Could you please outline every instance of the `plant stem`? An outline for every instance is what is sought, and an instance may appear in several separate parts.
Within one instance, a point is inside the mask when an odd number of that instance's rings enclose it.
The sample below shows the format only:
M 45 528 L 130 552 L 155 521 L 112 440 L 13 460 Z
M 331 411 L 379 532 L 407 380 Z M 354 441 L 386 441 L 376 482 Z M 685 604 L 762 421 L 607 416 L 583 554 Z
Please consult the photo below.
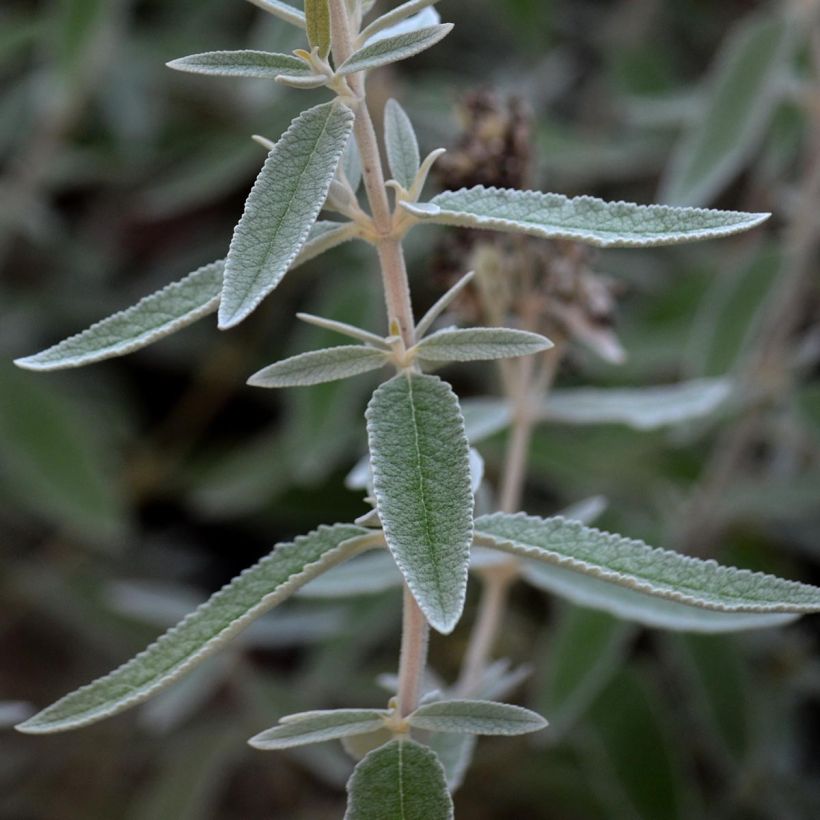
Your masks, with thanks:
M 405 347 L 411 347 L 415 341 L 414 321 L 407 273 L 401 242 L 392 236 L 393 218 L 388 199 L 378 142 L 366 100 L 364 76 L 356 73 L 348 81 L 357 98 L 355 113 L 354 134 L 362 162 L 362 175 L 371 211 L 373 226 L 377 236 L 376 247 L 379 258 L 389 324 L 394 320 L 398 323 Z M 429 630 L 427 621 L 409 589 L 405 583 L 403 601 L 403 617 L 399 672 L 398 700 L 400 715 L 405 716 L 415 710 L 419 700 L 426 661 Z M 345 0 L 329 0 L 334 61 L 338 65 L 352 54 L 354 34 Z

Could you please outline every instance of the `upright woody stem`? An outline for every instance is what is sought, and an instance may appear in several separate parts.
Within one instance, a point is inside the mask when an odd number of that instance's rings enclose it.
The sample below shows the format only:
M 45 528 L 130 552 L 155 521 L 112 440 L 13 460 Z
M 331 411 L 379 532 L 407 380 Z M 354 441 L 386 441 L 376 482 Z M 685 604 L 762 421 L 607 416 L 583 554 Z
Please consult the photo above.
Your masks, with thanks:
M 393 216 L 389 204 L 377 138 L 366 100 L 364 76 L 356 73 L 348 81 L 356 96 L 354 134 L 362 162 L 362 176 L 372 215 L 373 226 L 378 238 L 375 244 L 380 263 L 388 320 L 397 322 L 405 347 L 411 347 L 415 342 L 414 321 L 409 286 L 401 241 L 393 237 Z M 429 631 L 428 623 L 410 591 L 405 584 L 404 592 L 402 641 L 399 666 L 398 705 L 402 717 L 410 714 L 418 704 L 426 662 Z M 334 61 L 338 65 L 352 54 L 353 34 L 345 0 L 329 0 Z

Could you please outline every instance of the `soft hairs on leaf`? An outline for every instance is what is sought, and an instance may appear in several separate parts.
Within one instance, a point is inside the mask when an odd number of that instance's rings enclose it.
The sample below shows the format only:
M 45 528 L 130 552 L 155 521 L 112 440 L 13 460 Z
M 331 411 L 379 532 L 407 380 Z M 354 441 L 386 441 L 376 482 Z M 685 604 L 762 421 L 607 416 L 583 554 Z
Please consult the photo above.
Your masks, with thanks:
M 242 217 L 236 227 L 226 260 L 224 281 L 219 313 L 219 326 L 223 329 L 237 325 L 275 288 L 301 249 L 324 202 L 339 161 L 353 128 L 354 112 L 335 100 L 304 111 L 292 123 L 270 153 L 247 199 Z
M 389 167 L 394 179 L 405 189 L 409 189 L 412 185 L 419 170 L 420 164 L 420 155 L 416 136 L 412 125 L 405 111 L 395 99 L 389 99 L 384 109 L 384 139 Z
M 612 534 L 558 517 L 545 519 L 520 513 L 515 515 L 497 513 L 476 519 L 476 543 L 512 554 L 565 568 L 651 595 L 706 609 L 737 613 L 804 613 L 820 611 L 820 588 L 779 578 L 763 573 L 723 566 L 712 560 L 703 560 L 648 546 L 644 542 Z
M 531 355 L 551 348 L 554 344 L 542 335 L 526 331 L 504 328 L 464 328 L 466 329 L 441 330 L 421 340 L 415 347 L 420 359 L 434 362 L 490 360 Z
M 387 543 L 411 591 L 433 627 L 445 634 L 452 630 L 460 617 L 465 597 L 473 527 L 473 497 L 470 484 L 468 446 L 457 398 L 448 384 L 433 376 L 404 372 L 383 384 L 374 392 L 366 413 L 374 492 Z
M 289 543 L 280 544 L 267 556 L 243 572 L 145 650 L 106 676 L 68 695 L 17 727 L 21 731 L 29 733 L 48 733 L 78 728 L 118 713 L 147 699 L 192 669 L 255 619 L 282 601 L 321 572 L 379 543 L 381 537 L 357 526 L 340 524 L 322 527 Z
M 490 701 L 480 700 L 440 700 L 421 706 L 408 717 L 409 724 L 416 728 L 437 732 L 463 733 L 481 735 L 519 735 L 538 731 L 547 727 L 547 721 L 535 712 L 518 706 Z
M 353 54 L 338 67 L 337 74 L 344 75 L 372 69 L 412 57 L 436 44 L 452 30 L 453 26 L 449 23 L 436 25 L 379 39 L 366 45 Z
M 335 347 L 299 354 L 266 367 L 251 376 L 247 382 L 250 386 L 273 388 L 313 385 L 346 378 L 381 368 L 388 362 L 386 352 L 362 345 L 341 345 Z
M 218 76 L 274 79 L 281 74 L 294 75 L 308 75 L 312 73 L 310 66 L 298 58 L 291 55 L 252 50 L 239 50 L 235 51 L 219 51 L 200 53 L 176 59 L 167 63 L 168 67 L 182 72 L 195 73 Z
M 521 233 L 544 238 L 573 240 L 601 247 L 641 247 L 667 245 L 726 236 L 747 230 L 760 224 L 769 217 L 767 213 L 750 213 L 617 202 L 609 202 L 589 196 L 570 198 L 557 194 L 476 186 L 469 189 L 443 192 L 427 203 L 401 203 L 402 207 L 422 220 L 441 224 Z
M 392 741 L 368 753 L 357 765 L 348 783 L 348 804 L 344 820 L 452 820 L 454 812 L 442 765 L 433 751 L 409 739 L 401 739 Z
M 265 750 L 275 750 L 288 748 L 373 732 L 383 728 L 385 724 L 384 720 L 389 714 L 387 710 L 365 709 L 339 709 L 309 712 L 287 716 L 281 719 L 278 725 L 251 738 L 248 743 L 255 748 Z

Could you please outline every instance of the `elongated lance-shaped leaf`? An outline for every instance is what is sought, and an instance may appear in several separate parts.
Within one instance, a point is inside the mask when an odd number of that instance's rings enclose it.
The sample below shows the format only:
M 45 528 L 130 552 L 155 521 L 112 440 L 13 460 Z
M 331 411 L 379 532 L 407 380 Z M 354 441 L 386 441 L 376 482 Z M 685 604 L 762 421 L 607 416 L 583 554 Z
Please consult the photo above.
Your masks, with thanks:
M 392 741 L 368 753 L 358 764 L 348 783 L 348 802 L 344 820 L 453 820 L 454 810 L 441 764 L 433 751 L 409 739 L 401 739 Z
M 347 323 L 305 313 L 297 313 L 295 317 L 309 324 L 339 333 L 358 340 L 384 350 L 389 350 L 390 348 L 384 338 L 356 326 Z
M 481 545 L 569 570 L 667 600 L 727 613 L 806 613 L 820 611 L 820 588 L 762 573 L 730 567 L 665 550 L 647 546 L 644 542 L 608 533 L 557 517 L 548 519 L 520 514 L 495 513 L 476 520 L 476 541 Z
M 277 750 L 369 733 L 384 728 L 386 718 L 389 714 L 387 710 L 365 709 L 341 709 L 303 713 L 280 719 L 280 724 L 255 736 L 248 741 L 249 745 L 262 750 Z
M 136 351 L 172 333 L 217 310 L 222 286 L 224 262 L 221 260 L 202 267 L 184 278 L 144 298 L 134 306 L 113 315 L 39 353 L 16 360 L 17 365 L 27 369 L 44 371 L 82 366 Z M 291 266 L 292 269 L 331 248 L 355 237 L 358 229 L 351 223 L 340 223 L 321 221 L 312 226 L 308 240 Z
M 645 626 L 678 631 L 716 633 L 780 626 L 797 618 L 795 614 L 717 611 L 654 596 L 559 566 L 528 561 L 521 564 L 522 577 L 534 586 L 585 607 L 609 613 L 623 620 L 639 623 Z
M 415 728 L 437 732 L 462 733 L 480 735 L 514 735 L 525 734 L 541 730 L 547 726 L 547 721 L 536 713 L 522 707 L 490 701 L 478 700 L 441 700 L 422 705 L 407 718 L 409 724 Z
M 742 168 L 756 149 L 770 120 L 787 67 L 787 62 L 793 40 L 786 14 L 768 16 L 752 16 L 743 19 L 733 32 L 722 50 L 710 81 L 705 112 L 694 120 L 674 153 L 661 189 L 661 199 L 672 204 L 689 205 L 708 204 Z
M 325 200 L 338 163 L 352 130 L 354 115 L 347 107 L 335 101 L 311 108 L 297 117 L 270 153 L 247 199 L 244 212 L 234 232 L 227 258 L 219 314 L 219 326 L 223 329 L 236 325 L 244 319 L 278 283 L 300 251 Z
M 425 9 L 435 4 L 438 0 L 409 0 L 377 18 L 365 27 L 359 36 L 359 41 L 365 44 L 377 35 L 402 23 L 413 17 L 419 16 Z M 432 24 L 439 22 L 436 14 Z M 392 31 L 393 34 L 401 32 Z M 423 25 L 430 25 L 429 22 Z M 391 32 L 387 32 L 389 37 Z
M 448 384 L 435 377 L 408 372 L 399 375 L 379 387 L 373 395 L 366 413 L 374 492 L 387 543 L 410 589 L 431 625 L 442 633 L 450 633 L 460 616 L 465 598 L 473 523 L 473 498 L 470 485 L 468 446 L 457 398 Z
M 252 4 L 277 17 L 302 29 L 306 29 L 306 22 L 304 13 L 300 10 L 280 0 L 249 0 Z
M 343 524 L 318 529 L 291 542 L 278 545 L 272 553 L 242 573 L 144 651 L 109 674 L 63 698 L 17 727 L 21 731 L 28 733 L 49 733 L 78 728 L 118 713 L 145 700 L 172 683 L 222 646 L 256 618 L 280 603 L 321 572 L 369 548 L 377 546 L 381 538 L 362 528 Z
M 247 382 L 252 387 L 278 388 L 313 385 L 343 379 L 381 368 L 387 363 L 388 357 L 385 352 L 363 345 L 343 345 L 299 354 L 264 368 L 250 377 Z
M 699 379 L 677 384 L 640 388 L 582 388 L 560 389 L 552 391 L 544 404 L 541 416 L 545 420 L 581 424 L 619 423 L 641 430 L 649 430 L 682 423 L 709 416 L 726 403 L 731 394 L 732 383 L 725 379 Z
M 219 76 L 273 79 L 282 74 L 300 76 L 312 75 L 312 69 L 308 64 L 296 57 L 291 55 L 252 50 L 238 50 L 236 51 L 217 51 L 196 54 L 176 59 L 167 63 L 169 68 L 185 72 Z
M 436 44 L 446 36 L 453 28 L 452 24 L 447 23 L 432 26 L 395 35 L 369 43 L 355 52 L 339 66 L 336 73 L 343 76 L 365 70 L 369 70 L 412 57 Z
M 436 301 L 418 322 L 415 329 L 416 337 L 420 339 L 430 328 L 435 321 L 443 312 L 468 283 L 472 281 L 475 275 L 475 271 L 470 271 L 463 276 Z
M 395 99 L 389 99 L 385 107 L 384 118 L 384 134 L 385 146 L 389 167 L 394 179 L 407 191 L 412 186 L 420 166 L 420 155 L 417 139 L 411 122 L 405 111 Z
M 568 198 L 559 194 L 476 186 L 472 188 L 440 193 L 428 203 L 401 202 L 401 206 L 421 220 L 441 224 L 520 233 L 544 238 L 573 240 L 601 247 L 643 247 L 668 245 L 727 236 L 753 228 L 767 219 L 770 214 L 737 212 L 692 208 L 678 208 L 660 205 L 640 205 L 624 202 L 610 202 L 587 196 Z
M 331 44 L 330 19 L 329 0 L 305 0 L 304 7 L 308 40 L 311 47 L 317 47 L 322 58 L 327 57 Z
M 547 338 L 532 332 L 506 328 L 470 328 L 466 329 L 442 330 L 423 339 L 415 346 L 416 353 L 421 361 L 440 362 L 456 361 L 460 362 L 497 359 L 531 355 L 551 348 L 554 344 Z

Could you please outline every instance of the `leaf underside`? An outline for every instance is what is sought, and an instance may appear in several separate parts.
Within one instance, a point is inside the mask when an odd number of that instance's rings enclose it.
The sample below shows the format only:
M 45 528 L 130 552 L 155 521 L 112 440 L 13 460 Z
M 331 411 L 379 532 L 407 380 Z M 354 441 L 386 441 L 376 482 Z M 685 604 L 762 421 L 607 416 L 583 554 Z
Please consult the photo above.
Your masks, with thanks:
M 272 149 L 246 201 L 244 212 L 234 232 L 226 261 L 223 289 L 219 310 L 219 327 L 224 329 L 240 323 L 281 280 L 307 239 L 310 229 L 324 202 L 340 158 L 352 130 L 354 115 L 347 107 L 334 101 L 311 108 L 299 115 Z
M 738 615 L 742 613 L 804 613 L 820 611 L 820 588 L 756 572 L 729 567 L 666 550 L 649 547 L 643 542 L 604 532 L 558 517 L 547 519 L 519 514 L 495 513 L 476 520 L 476 537 L 479 544 L 586 575 L 649 595 L 701 608 Z
M 518 706 L 490 701 L 474 700 L 441 700 L 420 706 L 408 719 L 411 726 L 419 729 L 437 732 L 461 733 L 481 735 L 518 735 L 538 731 L 546 727 L 547 723 L 540 715 Z
M 374 492 L 387 543 L 411 591 L 433 627 L 445 634 L 452 630 L 461 614 L 465 596 L 472 535 L 473 498 L 470 485 L 468 448 L 457 398 L 448 384 L 433 376 L 408 373 L 399 375 L 379 387 L 373 395 L 366 413 Z
M 589 196 L 570 198 L 557 194 L 476 186 L 469 189 L 443 192 L 427 203 L 402 203 L 402 207 L 422 220 L 441 224 L 521 233 L 544 238 L 573 240 L 601 247 L 643 247 L 676 244 L 726 236 L 747 230 L 762 223 L 770 215 L 763 213 L 750 213 L 615 202 L 609 202 Z
M 389 743 L 368 753 L 357 766 L 348 783 L 348 802 L 345 820 L 452 820 L 454 811 L 441 764 L 433 751 L 411 740 L 394 740 Z
M 364 345 L 341 345 L 336 347 L 303 353 L 281 361 L 262 369 L 248 379 L 248 385 L 259 387 L 275 388 L 313 385 L 346 378 L 381 368 L 386 364 L 387 360 L 384 352 Z
M 48 733 L 78 728 L 118 713 L 141 702 L 172 683 L 197 665 L 259 616 L 284 600 L 300 587 L 325 570 L 376 544 L 365 529 L 351 525 L 335 525 L 322 527 L 289 543 L 280 544 L 267 556 L 238 576 L 192 613 L 138 655 L 109 674 L 63 698 L 16 728 L 27 733 Z

